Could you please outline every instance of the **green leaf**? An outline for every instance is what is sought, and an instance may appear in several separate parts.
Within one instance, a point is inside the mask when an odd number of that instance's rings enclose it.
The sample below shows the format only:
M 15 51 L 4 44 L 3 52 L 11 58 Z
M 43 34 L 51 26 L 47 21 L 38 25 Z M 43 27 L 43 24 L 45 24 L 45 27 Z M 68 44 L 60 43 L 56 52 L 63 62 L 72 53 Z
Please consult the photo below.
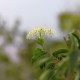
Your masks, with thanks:
M 77 15 L 69 13 L 63 13 L 65 14 L 61 14 L 59 18 L 60 18 L 60 22 L 61 28 L 63 31 L 72 31 L 74 29 L 80 29 L 80 19 L 78 15 L 76 14 Z
M 39 80 L 50 80 L 51 76 L 55 73 L 51 70 L 46 70 L 46 72 L 45 70 L 41 76 L 40 76 Z
M 40 57 L 45 54 L 46 54 L 46 52 L 41 50 L 40 48 L 36 48 L 33 52 L 32 63 L 33 63 Z
M 79 54 L 79 52 L 77 51 L 73 51 L 71 53 L 70 52 L 69 61 L 71 69 L 74 69 L 76 66 Z
M 66 49 L 61 49 L 59 50 L 58 50 L 52 53 L 53 55 L 53 56 L 57 57 L 58 55 L 63 53 L 67 53 L 69 51 Z
M 73 36 L 78 40 L 79 48 L 80 50 L 80 39 L 77 35 L 73 33 Z
M 79 69 L 76 73 L 75 80 L 80 80 L 80 72 Z
M 71 43 L 71 49 L 73 50 L 77 50 L 78 48 L 78 42 L 76 38 L 71 34 L 69 34 L 69 38 Z
M 44 67 L 46 67 L 46 64 L 54 59 L 53 58 L 52 56 L 46 56 L 42 58 L 41 58 L 38 63 L 38 64 L 42 70 Z
M 77 40 L 80 40 L 78 36 L 74 33 L 71 34 L 77 38 Z
M 44 43 L 44 39 L 38 38 L 37 43 L 41 45 L 42 47 Z
M 62 60 L 62 61 L 57 68 L 57 70 L 55 70 L 55 72 L 52 76 L 50 80 L 55 80 L 55 77 L 59 74 L 63 72 L 63 69 L 65 69 L 65 67 L 68 67 L 68 61 L 69 57 L 66 57 L 66 58 Z
M 44 63 L 40 65 L 41 70 L 42 69 L 47 65 Z
M 2 53 L 0 53 L 0 62 L 10 63 L 11 62 L 8 56 Z
M 51 63 L 48 63 L 46 68 L 49 69 L 53 70 L 55 66 L 55 63 L 49 62 Z

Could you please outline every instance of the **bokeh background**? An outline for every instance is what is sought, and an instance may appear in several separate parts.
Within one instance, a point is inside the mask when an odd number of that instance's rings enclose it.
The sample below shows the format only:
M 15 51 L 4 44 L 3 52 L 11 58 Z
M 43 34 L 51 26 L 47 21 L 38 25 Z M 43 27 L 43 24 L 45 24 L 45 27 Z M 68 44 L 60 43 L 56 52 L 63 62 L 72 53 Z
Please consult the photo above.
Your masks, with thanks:
M 34 27 L 39 26 L 37 27 L 44 26 L 47 28 L 51 28 L 52 29 L 54 33 L 53 37 L 46 37 L 45 40 L 45 45 L 44 45 L 46 49 L 50 52 L 54 51 L 58 49 L 64 48 L 68 48 L 67 47 L 64 41 L 63 37 L 68 33 L 74 29 L 80 29 L 80 0 L 0 0 L 0 80 L 38 80 L 40 76 L 43 71 L 35 65 L 32 65 L 31 62 L 32 52 L 34 48 L 39 47 L 36 43 L 36 41 L 34 40 L 27 40 L 26 37 L 27 33 Z

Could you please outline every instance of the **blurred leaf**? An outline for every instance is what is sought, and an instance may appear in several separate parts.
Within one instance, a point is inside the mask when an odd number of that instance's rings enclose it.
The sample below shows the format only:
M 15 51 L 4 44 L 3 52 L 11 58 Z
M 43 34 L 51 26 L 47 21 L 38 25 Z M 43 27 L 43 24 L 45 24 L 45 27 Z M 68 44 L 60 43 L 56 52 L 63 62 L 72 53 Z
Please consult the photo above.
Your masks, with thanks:
M 38 38 L 37 43 L 41 45 L 42 47 L 44 43 L 44 39 Z
M 80 72 L 79 69 L 76 73 L 75 80 L 80 80 Z
M 32 63 L 33 63 L 40 57 L 45 54 L 46 54 L 46 52 L 41 50 L 40 48 L 36 48 L 33 52 Z
M 55 77 L 62 72 L 62 70 L 66 67 L 68 67 L 68 59 L 70 58 L 67 57 L 63 60 L 62 60 L 61 64 L 60 62 L 57 70 L 56 69 L 50 80 L 55 80 Z
M 54 72 L 50 70 L 45 70 L 47 71 L 44 71 L 42 75 L 41 75 L 39 80 L 50 80 L 50 79 Z
M 41 58 L 38 63 L 38 64 L 42 70 L 44 67 L 46 67 L 46 65 L 48 62 L 53 60 L 53 57 L 49 56 L 44 56 L 46 57 Z
M 0 53 L 0 62 L 9 63 L 11 62 L 8 56 L 2 53 L 1 55 Z
M 73 33 L 73 37 L 74 35 L 78 41 L 79 47 L 80 50 L 80 39 L 77 35 Z
M 74 29 L 80 29 L 80 16 L 76 14 L 66 13 L 65 14 L 61 14 L 60 17 L 60 21 L 61 29 L 65 31 L 68 30 L 66 31 L 70 31 Z
M 3 35 L 5 30 L 6 29 L 2 26 L 0 26 L 0 35 Z
M 57 57 L 58 55 L 63 53 L 67 53 L 69 51 L 66 49 L 61 49 L 59 50 L 58 50 L 52 53 L 53 55 L 53 56 Z
M 71 69 L 74 69 L 76 66 L 79 54 L 79 52 L 77 51 L 73 51 L 71 53 L 70 52 L 69 61 Z
M 77 50 L 78 48 L 78 42 L 76 38 L 71 34 L 69 34 L 69 39 L 71 43 L 71 46 L 70 46 L 72 50 Z
M 55 63 L 50 63 L 52 62 L 48 63 L 46 68 L 49 69 L 53 70 L 55 65 Z

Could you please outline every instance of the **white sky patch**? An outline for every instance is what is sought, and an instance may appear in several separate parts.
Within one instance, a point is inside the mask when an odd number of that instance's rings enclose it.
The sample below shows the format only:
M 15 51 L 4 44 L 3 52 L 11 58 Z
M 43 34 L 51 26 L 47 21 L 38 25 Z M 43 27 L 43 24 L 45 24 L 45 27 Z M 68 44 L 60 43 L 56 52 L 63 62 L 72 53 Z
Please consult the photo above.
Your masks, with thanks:
M 2 18 L 5 18 L 6 20 L 9 24 L 9 25 L 13 24 L 14 20 L 17 20 L 15 19 L 20 17 L 21 21 L 22 19 L 22 24 L 20 29 L 23 30 L 31 30 L 33 27 L 38 26 L 43 26 L 51 28 L 56 32 L 56 36 L 60 36 L 58 30 L 59 32 L 58 25 L 58 18 L 57 18 L 60 13 L 63 12 L 70 10 L 74 11 L 76 9 L 80 2 L 80 0 L 0 0 L 0 11 Z
M 20 48 L 23 42 L 22 38 L 20 37 L 22 36 L 16 36 L 14 39 L 14 45 L 19 48 Z

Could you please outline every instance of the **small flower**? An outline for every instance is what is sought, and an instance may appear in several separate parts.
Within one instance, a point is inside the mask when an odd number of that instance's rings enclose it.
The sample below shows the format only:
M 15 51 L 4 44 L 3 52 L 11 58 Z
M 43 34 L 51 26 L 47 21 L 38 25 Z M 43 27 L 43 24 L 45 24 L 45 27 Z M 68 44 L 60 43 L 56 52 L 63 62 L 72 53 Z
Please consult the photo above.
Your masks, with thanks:
M 26 37 L 28 39 L 33 39 L 42 38 L 47 35 L 53 36 L 51 35 L 53 35 L 53 33 L 51 29 L 48 29 L 44 27 L 36 27 L 32 29 L 33 30 L 29 32 Z

